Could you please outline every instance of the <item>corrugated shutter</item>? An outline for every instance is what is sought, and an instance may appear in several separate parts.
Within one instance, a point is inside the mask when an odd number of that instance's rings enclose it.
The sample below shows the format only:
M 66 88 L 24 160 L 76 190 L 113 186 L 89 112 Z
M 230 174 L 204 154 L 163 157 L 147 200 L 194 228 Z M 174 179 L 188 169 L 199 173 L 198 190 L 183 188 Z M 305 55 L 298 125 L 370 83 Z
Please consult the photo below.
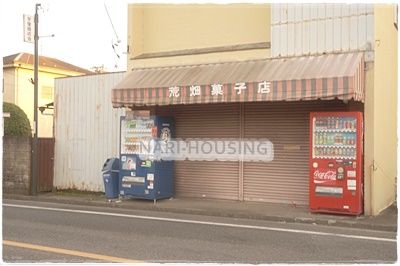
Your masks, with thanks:
M 239 191 L 239 162 L 213 161 L 185 161 L 175 161 L 175 173 L 174 177 L 175 193 L 176 197 L 200 197 L 220 199 L 228 199 L 237 200 Z M 189 138 L 239 138 L 239 104 L 208 104 L 206 105 L 180 105 L 164 107 L 158 107 L 156 111 L 158 115 L 170 115 L 175 117 L 175 123 L 176 137 L 184 139 Z
M 244 138 L 267 138 L 273 142 L 274 146 L 275 157 L 272 162 L 244 162 L 243 167 L 243 199 L 247 201 L 259 201 L 285 203 L 308 204 L 309 113 L 313 111 L 343 111 L 355 109 L 362 110 L 362 103 L 359 107 L 353 103 L 346 105 L 341 101 L 306 101 L 302 102 L 278 102 L 244 103 Z M 200 197 L 238 200 L 240 192 L 239 183 L 240 168 L 238 162 L 175 161 L 175 196 L 180 197 Z M 161 115 L 170 115 L 175 117 L 176 138 L 239 138 L 240 132 L 240 119 L 239 104 L 208 104 L 206 105 L 181 105 L 157 107 L 156 114 Z
M 308 182 L 309 144 L 309 113 L 312 111 L 331 111 L 346 110 L 346 105 L 341 101 L 311 101 L 307 102 L 281 102 L 259 103 L 246 103 L 244 107 L 244 138 L 267 138 L 274 143 L 274 160 L 271 162 L 248 162 L 244 163 L 244 200 L 255 201 L 261 201 L 285 203 L 308 204 Z

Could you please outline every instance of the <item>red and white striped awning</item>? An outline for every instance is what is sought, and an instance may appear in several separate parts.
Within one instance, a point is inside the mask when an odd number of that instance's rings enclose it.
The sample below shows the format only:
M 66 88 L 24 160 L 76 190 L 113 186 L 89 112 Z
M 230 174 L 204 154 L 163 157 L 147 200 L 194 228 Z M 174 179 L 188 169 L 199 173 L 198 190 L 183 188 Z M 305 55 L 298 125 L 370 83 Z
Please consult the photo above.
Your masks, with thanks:
M 157 105 L 190 104 L 273 101 L 324 100 L 334 99 L 364 101 L 364 61 L 362 53 L 348 53 L 346 54 L 333 54 L 317 56 L 259 60 L 195 65 L 140 69 L 135 69 L 126 76 L 112 91 L 112 102 L 114 107 L 148 106 Z

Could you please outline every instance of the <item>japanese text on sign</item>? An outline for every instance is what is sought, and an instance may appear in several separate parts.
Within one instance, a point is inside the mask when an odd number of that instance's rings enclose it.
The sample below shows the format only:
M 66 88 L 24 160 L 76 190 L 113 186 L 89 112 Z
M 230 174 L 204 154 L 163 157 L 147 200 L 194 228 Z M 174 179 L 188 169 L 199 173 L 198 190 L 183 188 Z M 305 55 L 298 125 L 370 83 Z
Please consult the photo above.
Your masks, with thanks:
M 24 33 L 24 42 L 33 43 L 34 43 L 34 17 L 29 15 L 25 15 L 24 13 L 23 18 L 24 29 L 23 27 Z
M 257 88 L 257 94 L 267 94 L 271 92 L 270 87 L 271 83 L 266 81 L 263 81 L 258 83 Z M 212 84 L 210 89 L 211 91 L 210 92 L 211 96 L 215 96 L 224 95 L 224 86 L 221 84 Z M 237 95 L 241 95 L 243 93 L 247 90 L 247 84 L 244 82 L 235 83 L 235 84 L 233 88 L 236 92 Z M 193 97 L 202 95 L 201 94 L 201 86 L 199 85 L 193 85 L 189 87 L 189 97 Z M 178 86 L 172 86 L 170 87 L 169 88 L 169 98 L 174 98 L 179 97 L 181 96 L 180 91 L 181 88 Z

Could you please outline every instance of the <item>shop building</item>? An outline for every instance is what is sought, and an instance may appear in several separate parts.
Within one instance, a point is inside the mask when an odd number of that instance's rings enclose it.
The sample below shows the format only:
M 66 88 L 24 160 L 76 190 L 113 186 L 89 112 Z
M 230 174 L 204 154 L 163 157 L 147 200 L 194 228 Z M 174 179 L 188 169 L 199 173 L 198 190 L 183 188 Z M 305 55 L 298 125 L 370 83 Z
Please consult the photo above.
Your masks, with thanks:
M 334 36 L 327 33 L 325 28 L 319 31 L 318 26 L 322 20 L 333 20 L 328 13 L 331 7 L 327 5 L 306 5 L 296 14 L 298 7 L 283 5 L 230 5 L 226 6 L 208 5 L 128 5 L 128 29 L 129 51 L 128 72 L 125 78 L 114 87 L 112 94 L 113 107 L 146 110 L 155 115 L 166 115 L 175 117 L 176 138 L 268 138 L 274 145 L 274 160 L 270 162 L 216 161 L 175 161 L 175 196 L 180 197 L 191 197 L 302 204 L 308 205 L 309 123 L 309 113 L 319 111 L 360 111 L 364 113 L 365 127 L 364 214 L 377 214 L 395 200 L 396 154 L 391 150 L 389 159 L 379 165 L 385 167 L 385 180 L 375 180 L 380 175 L 374 167 L 371 174 L 371 157 L 375 168 L 381 150 L 375 145 L 384 141 L 396 144 L 395 129 L 396 89 L 397 62 L 390 61 L 386 54 L 373 45 L 367 32 L 374 28 L 373 41 L 379 37 L 380 44 L 397 53 L 392 37 L 379 31 L 383 24 L 394 32 L 393 17 L 393 6 L 372 6 L 356 4 L 354 14 L 345 14 L 346 6 L 339 6 L 338 19 L 343 22 L 343 29 L 348 16 L 350 29 L 356 22 L 359 30 L 367 33 L 359 38 L 354 48 L 349 38 L 349 48 L 331 46 L 327 45 Z M 303 27 L 310 19 L 316 26 L 316 50 L 308 49 L 278 50 L 287 41 L 279 32 L 299 24 Z M 380 96 L 371 98 L 376 83 L 381 77 L 380 72 L 372 70 L 387 61 L 394 67 L 388 71 L 387 91 L 391 98 L 386 106 L 380 105 Z M 384 136 L 376 131 L 375 122 L 391 132 Z M 307 10 L 324 10 L 314 18 L 305 15 Z M 298 32 L 304 45 L 305 34 L 314 32 L 311 25 L 308 30 Z M 391 123 L 376 122 L 387 111 L 386 117 Z M 324 31 L 324 47 L 320 47 L 318 39 Z M 293 14 L 293 18 L 285 18 L 285 14 Z M 340 44 L 347 42 L 347 38 L 342 38 Z M 284 36 L 293 36 L 289 31 Z

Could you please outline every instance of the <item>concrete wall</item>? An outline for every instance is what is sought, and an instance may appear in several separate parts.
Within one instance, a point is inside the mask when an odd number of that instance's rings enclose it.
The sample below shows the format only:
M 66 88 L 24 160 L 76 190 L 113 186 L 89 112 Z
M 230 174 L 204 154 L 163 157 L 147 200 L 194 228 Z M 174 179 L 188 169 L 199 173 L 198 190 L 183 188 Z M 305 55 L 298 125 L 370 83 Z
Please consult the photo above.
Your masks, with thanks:
M 211 53 L 200 55 L 192 55 L 169 57 L 141 60 L 134 58 L 143 54 L 207 48 L 222 47 L 245 44 L 266 43 L 270 41 L 270 9 L 268 4 L 262 4 L 200 5 L 182 5 L 130 4 L 128 8 L 128 44 L 130 48 L 128 59 L 128 71 L 134 68 L 166 65 L 189 64 L 196 63 L 239 60 L 268 57 L 268 49 L 258 49 L 246 51 L 225 52 L 217 54 Z
M 373 123 L 373 142 L 368 144 L 373 146 L 373 157 L 368 156 L 365 160 L 372 160 L 371 171 L 372 207 L 371 205 L 372 214 L 377 214 L 396 200 L 397 158 L 397 74 L 398 68 L 397 63 L 398 53 L 397 49 L 398 45 L 397 36 L 398 32 L 394 25 L 396 5 L 375 5 L 374 13 L 375 15 L 375 51 L 373 87 L 374 88 L 372 105 L 368 106 L 374 111 L 369 110 L 369 114 L 372 115 Z
M 26 195 L 30 193 L 30 180 L 31 158 L 31 138 L 21 137 L 3 137 L 3 193 L 14 194 L 26 194 Z

